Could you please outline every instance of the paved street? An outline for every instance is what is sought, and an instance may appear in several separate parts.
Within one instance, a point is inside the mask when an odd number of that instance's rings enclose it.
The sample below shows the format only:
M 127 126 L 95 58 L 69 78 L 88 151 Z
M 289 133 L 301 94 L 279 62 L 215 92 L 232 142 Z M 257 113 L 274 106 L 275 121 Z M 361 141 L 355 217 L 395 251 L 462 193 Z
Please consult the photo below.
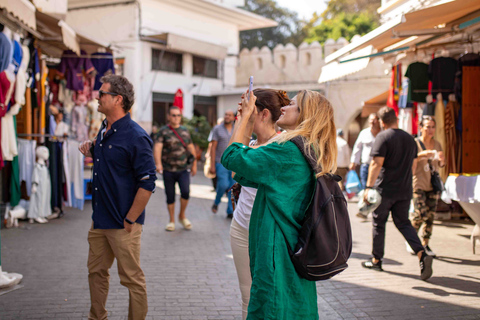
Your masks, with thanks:
M 406 252 L 403 239 L 390 220 L 387 227 L 385 272 L 377 272 L 363 269 L 359 263 L 370 256 L 371 244 L 371 221 L 361 222 L 355 215 L 355 204 L 350 204 L 354 241 L 354 246 L 349 268 L 332 280 L 317 283 L 320 319 L 480 319 L 480 254 L 472 255 L 469 237 L 474 225 L 461 222 L 436 222 L 431 246 L 438 256 L 434 263 L 434 276 L 427 282 L 419 280 L 418 259 Z M 164 191 L 158 187 L 147 208 L 147 217 L 142 243 L 142 265 L 146 274 L 149 299 L 148 319 L 221 319 L 226 320 L 241 319 L 240 296 L 229 243 L 229 220 L 225 219 L 225 202 L 220 206 L 219 213 L 213 215 L 210 210 L 214 195 L 208 180 L 201 176 L 193 178 L 191 203 L 187 212 L 194 228 L 187 232 L 177 225 L 177 231 L 170 233 L 164 231 L 167 219 Z M 21 228 L 2 230 L 2 268 L 8 272 L 16 272 L 24 274 L 23 287 L 0 296 L 0 319 L 86 319 L 89 308 L 89 294 L 86 265 L 88 249 L 86 237 L 90 224 L 91 205 L 87 203 L 84 211 L 68 209 L 64 217 L 44 225 L 21 223 Z M 111 271 L 110 292 L 107 307 L 110 313 L 109 319 L 126 319 L 128 304 L 128 290 L 120 285 L 115 265 Z

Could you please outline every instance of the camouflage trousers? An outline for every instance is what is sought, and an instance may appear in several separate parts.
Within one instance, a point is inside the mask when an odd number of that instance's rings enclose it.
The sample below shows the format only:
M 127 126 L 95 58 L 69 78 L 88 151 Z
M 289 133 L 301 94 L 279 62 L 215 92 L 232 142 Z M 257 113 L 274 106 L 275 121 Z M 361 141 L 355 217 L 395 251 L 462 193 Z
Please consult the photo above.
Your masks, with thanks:
M 433 191 L 425 191 L 416 189 L 413 194 L 414 209 L 414 213 L 410 217 L 413 226 L 417 232 L 423 224 L 423 239 L 430 239 L 432 234 L 433 225 L 435 212 L 438 200 L 439 194 Z

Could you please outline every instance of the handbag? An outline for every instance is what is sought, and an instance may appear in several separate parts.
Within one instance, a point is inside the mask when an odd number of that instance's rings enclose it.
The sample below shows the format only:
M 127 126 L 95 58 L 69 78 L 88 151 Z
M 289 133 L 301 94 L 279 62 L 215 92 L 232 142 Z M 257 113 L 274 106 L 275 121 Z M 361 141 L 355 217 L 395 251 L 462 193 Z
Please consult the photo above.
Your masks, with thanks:
M 433 190 L 435 193 L 442 192 L 445 190 L 443 182 L 440 177 L 439 172 L 435 171 L 432 165 L 432 161 L 428 158 L 428 164 L 430 169 L 431 177 L 431 183 Z M 426 148 L 422 141 L 419 139 L 417 139 L 423 150 L 425 152 Z
M 188 166 L 192 165 L 195 160 L 195 157 L 189 151 L 184 141 L 183 140 L 173 127 L 170 126 L 172 125 L 168 125 L 169 128 L 173 131 L 176 136 L 180 141 L 186 150 L 187 154 L 187 164 Z

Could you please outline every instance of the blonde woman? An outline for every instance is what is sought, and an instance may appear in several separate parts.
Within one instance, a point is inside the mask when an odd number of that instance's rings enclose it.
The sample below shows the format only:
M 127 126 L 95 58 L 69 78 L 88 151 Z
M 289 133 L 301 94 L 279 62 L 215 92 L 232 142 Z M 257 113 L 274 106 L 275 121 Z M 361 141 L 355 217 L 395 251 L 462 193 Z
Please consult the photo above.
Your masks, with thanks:
M 258 114 L 255 106 L 256 96 L 249 92 L 249 100 L 243 99 L 240 111 L 242 116 L 235 128 L 230 144 L 222 156 L 222 165 L 236 173 L 235 178 L 242 186 L 254 187 L 258 189 L 252 212 L 249 229 L 249 240 L 250 266 L 252 278 L 251 292 L 247 319 L 305 320 L 318 319 L 317 299 L 315 283 L 302 278 L 297 273 L 289 257 L 286 240 L 291 247 L 295 247 L 300 227 L 314 190 L 316 176 L 298 148 L 290 140 L 298 136 L 304 139 L 307 152 L 317 159 L 317 164 L 322 170 L 318 175 L 332 174 L 336 169 L 337 148 L 333 109 L 328 100 L 318 92 L 303 90 L 291 100 L 289 105 L 281 108 L 282 113 L 276 124 L 287 132 L 276 137 L 272 143 L 255 149 L 248 147 L 248 141 Z

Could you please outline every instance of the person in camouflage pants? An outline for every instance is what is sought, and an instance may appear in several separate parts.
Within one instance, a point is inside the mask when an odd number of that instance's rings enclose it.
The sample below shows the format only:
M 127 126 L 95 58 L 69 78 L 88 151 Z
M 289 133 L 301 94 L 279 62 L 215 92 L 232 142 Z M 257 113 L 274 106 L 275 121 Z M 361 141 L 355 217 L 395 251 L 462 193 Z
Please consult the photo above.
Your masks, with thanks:
M 182 120 L 181 110 L 178 107 L 174 106 L 169 109 L 168 120 L 168 124 L 160 128 L 155 138 L 154 155 L 156 166 L 156 171 L 163 175 L 168 210 L 170 219 L 165 229 L 167 231 L 175 231 L 175 184 L 178 184 L 181 192 L 180 203 L 179 221 L 187 231 L 192 228 L 191 222 L 186 218 L 185 213 L 189 200 L 190 186 L 190 175 L 195 176 L 197 169 L 196 158 L 191 165 L 187 162 L 190 155 L 195 156 L 195 149 L 189 132 L 186 127 L 180 125 Z
M 413 226 L 417 232 L 423 224 L 422 228 L 424 243 L 429 241 L 424 239 L 430 239 L 432 233 L 434 217 L 438 199 L 438 193 L 431 191 L 415 190 L 413 194 L 414 207 L 415 209 L 413 214 L 411 217 L 411 221 Z

